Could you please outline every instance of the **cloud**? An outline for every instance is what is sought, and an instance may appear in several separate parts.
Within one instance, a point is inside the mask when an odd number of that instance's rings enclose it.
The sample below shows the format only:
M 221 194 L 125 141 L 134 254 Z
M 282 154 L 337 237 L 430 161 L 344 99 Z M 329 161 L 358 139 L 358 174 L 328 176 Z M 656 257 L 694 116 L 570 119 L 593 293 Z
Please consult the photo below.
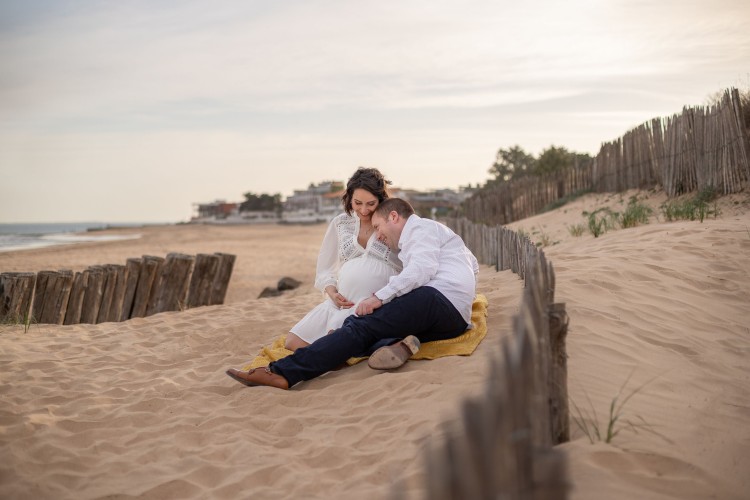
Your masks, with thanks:
M 225 197 L 248 190 L 286 193 L 322 178 L 345 177 L 360 163 L 392 170 L 410 187 L 449 186 L 482 181 L 497 148 L 517 144 L 534 153 L 553 143 L 594 154 L 600 142 L 613 139 L 643 121 L 703 102 L 707 95 L 742 78 L 750 55 L 747 2 L 724 0 L 710 6 L 700 0 L 658 2 L 578 0 L 566 3 L 549 0 L 522 1 L 340 1 L 132 2 L 53 1 L 0 3 L 0 55 L 5 69 L 0 74 L 0 158 L 5 190 L 23 191 L 33 181 L 75 187 L 70 178 L 88 179 L 89 189 L 108 189 L 99 174 L 105 171 L 128 177 L 183 172 L 178 192 L 161 194 L 175 204 Z M 148 215 L 164 209 L 161 203 L 145 210 Z M 214 178 L 203 176 L 208 167 Z

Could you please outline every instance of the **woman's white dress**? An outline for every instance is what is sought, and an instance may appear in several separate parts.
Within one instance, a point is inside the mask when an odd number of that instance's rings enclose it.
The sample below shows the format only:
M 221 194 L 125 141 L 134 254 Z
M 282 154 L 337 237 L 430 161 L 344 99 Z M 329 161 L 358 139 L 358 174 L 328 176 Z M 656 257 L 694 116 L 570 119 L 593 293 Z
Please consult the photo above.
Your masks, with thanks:
M 340 294 L 355 304 L 352 308 L 339 309 L 327 295 L 325 301 L 317 306 L 293 327 L 290 331 L 306 342 L 311 343 L 335 329 L 339 328 L 347 317 L 355 312 L 357 304 L 387 284 L 389 278 L 401 272 L 402 264 L 395 252 L 382 242 L 378 241 L 375 234 L 371 235 L 364 249 L 357 241 L 361 222 L 357 216 L 344 213 L 335 217 L 328 226 L 318 257 L 316 273 L 315 287 L 323 291 L 330 285 L 336 286 Z

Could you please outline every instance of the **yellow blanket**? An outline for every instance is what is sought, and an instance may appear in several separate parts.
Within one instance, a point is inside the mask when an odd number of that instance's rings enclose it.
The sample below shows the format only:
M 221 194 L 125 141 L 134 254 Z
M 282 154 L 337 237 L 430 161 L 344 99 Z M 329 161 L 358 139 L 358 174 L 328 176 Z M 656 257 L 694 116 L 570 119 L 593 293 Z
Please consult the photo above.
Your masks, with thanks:
M 452 339 L 428 342 L 422 344 L 420 350 L 410 359 L 432 359 L 452 355 L 462 355 L 467 356 L 473 353 L 477 346 L 486 335 L 487 329 L 486 319 L 488 302 L 485 296 L 478 293 L 473 304 L 471 320 L 473 325 L 472 329 L 467 330 L 464 334 Z M 271 362 L 276 361 L 293 353 L 284 348 L 286 334 L 279 336 L 270 346 L 263 347 L 257 356 L 241 370 L 248 370 L 267 365 Z M 350 358 L 347 363 L 351 366 L 367 358 L 361 357 L 359 358 Z

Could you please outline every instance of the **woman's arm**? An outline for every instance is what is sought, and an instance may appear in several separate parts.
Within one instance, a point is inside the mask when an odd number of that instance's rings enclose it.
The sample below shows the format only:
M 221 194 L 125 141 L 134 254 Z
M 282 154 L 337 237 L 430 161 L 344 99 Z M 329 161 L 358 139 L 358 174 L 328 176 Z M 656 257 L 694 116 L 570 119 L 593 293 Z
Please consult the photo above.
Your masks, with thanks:
M 337 283 L 337 274 L 340 266 L 339 259 L 339 248 L 338 235 L 336 226 L 337 216 L 329 225 L 324 236 L 318 256 L 316 270 L 315 288 L 325 292 L 327 287 L 331 286 L 335 287 Z
M 337 216 L 329 225 L 325 234 L 318 257 L 316 272 L 316 276 L 315 287 L 326 293 L 335 305 L 340 308 L 346 308 L 350 307 L 354 304 L 339 293 L 337 288 L 338 276 L 338 272 L 341 266 L 340 257 L 340 246 L 338 226 L 341 216 Z

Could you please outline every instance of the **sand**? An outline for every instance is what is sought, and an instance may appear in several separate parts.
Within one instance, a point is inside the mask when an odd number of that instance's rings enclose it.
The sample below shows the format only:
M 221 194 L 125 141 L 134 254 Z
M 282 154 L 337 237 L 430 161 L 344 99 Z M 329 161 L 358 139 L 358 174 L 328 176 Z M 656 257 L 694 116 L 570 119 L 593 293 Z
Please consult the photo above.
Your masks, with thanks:
M 19 325 L 0 325 L 0 498 L 387 498 L 396 484 L 408 499 L 424 497 L 423 455 L 428 444 L 440 442 L 448 426 L 459 419 L 462 399 L 482 392 L 490 360 L 518 308 L 523 283 L 512 273 L 482 266 L 479 288 L 489 299 L 488 335 L 472 356 L 410 362 L 399 371 L 379 373 L 360 363 L 287 390 L 243 387 L 223 374 L 226 367 L 242 365 L 322 299 L 312 287 L 315 257 L 326 226 L 183 226 L 120 229 L 112 233 L 141 233 L 138 240 L 89 243 L 0 254 L 0 271 L 33 271 L 113 263 L 145 254 L 228 252 L 238 256 L 225 304 L 116 323 L 68 326 L 34 325 L 25 333 Z M 750 196 L 736 195 L 721 199 L 722 216 L 702 222 L 665 222 L 655 216 L 648 225 L 608 232 L 602 236 L 571 236 L 566 227 L 585 222 L 580 212 L 627 201 L 628 195 L 588 195 L 556 210 L 510 225 L 551 243 L 544 251 L 557 270 L 557 301 L 566 302 L 571 324 L 568 339 L 569 394 L 585 416 L 595 410 L 604 433 L 610 402 L 624 386 L 622 398 L 635 391 L 625 405 L 616 437 L 609 443 L 590 439 L 572 423 L 572 441 L 561 446 L 569 457 L 572 499 L 748 498 L 750 477 Z M 302 280 L 303 286 L 278 298 L 257 299 L 258 292 L 286 275 Z M 642 194 L 656 207 L 665 197 L 659 192 Z

